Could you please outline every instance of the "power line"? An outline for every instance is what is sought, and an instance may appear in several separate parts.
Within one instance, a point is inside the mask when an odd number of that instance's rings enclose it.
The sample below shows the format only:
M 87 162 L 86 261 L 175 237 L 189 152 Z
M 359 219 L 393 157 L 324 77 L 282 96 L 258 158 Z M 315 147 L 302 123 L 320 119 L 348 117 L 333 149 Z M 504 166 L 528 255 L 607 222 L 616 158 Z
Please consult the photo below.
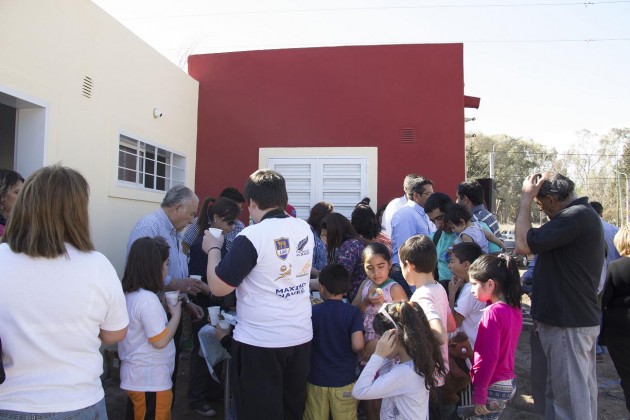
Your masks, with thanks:
M 557 2 L 523 3 L 511 3 L 461 4 L 447 4 L 404 6 L 354 7 L 324 8 L 286 9 L 259 10 L 241 11 L 193 13 L 185 14 L 153 16 L 142 16 L 123 18 L 120 20 L 138 20 L 161 19 L 206 17 L 207 16 L 251 15 L 272 14 L 297 13 L 330 12 L 340 11 L 385 10 L 404 10 L 427 9 L 460 9 L 467 8 L 478 9 L 482 8 L 539 7 L 574 7 L 581 6 L 585 7 L 601 5 L 616 4 L 629 4 L 630 0 L 619 0 L 615 1 Z
M 217 49 L 234 50 L 292 48 L 333 47 L 340 46 L 381 45 L 428 44 L 458 43 L 493 44 L 520 44 L 529 43 L 533 44 L 548 43 L 582 43 L 625 42 L 630 41 L 630 37 L 625 37 L 621 38 L 598 38 L 576 39 L 524 39 L 502 40 L 453 40 L 433 41 L 431 42 L 418 40 L 401 42 L 400 40 L 373 42 L 366 44 L 363 42 L 346 42 L 334 44 L 310 43 L 293 43 L 271 44 L 245 44 L 219 45 L 198 47 L 195 49 Z M 164 48 L 156 47 L 156 49 L 164 51 L 177 51 L 185 49 L 184 47 Z M 204 54 L 203 52 L 198 54 Z
M 496 150 L 495 154 L 503 153 L 501 154 L 514 154 L 537 155 L 542 155 L 547 156 L 551 155 L 562 156 L 585 156 L 608 157 L 622 157 L 622 155 L 612 154 L 587 153 L 564 153 L 542 152 L 515 151 L 500 151 Z M 491 153 L 491 151 L 489 150 L 483 153 Z

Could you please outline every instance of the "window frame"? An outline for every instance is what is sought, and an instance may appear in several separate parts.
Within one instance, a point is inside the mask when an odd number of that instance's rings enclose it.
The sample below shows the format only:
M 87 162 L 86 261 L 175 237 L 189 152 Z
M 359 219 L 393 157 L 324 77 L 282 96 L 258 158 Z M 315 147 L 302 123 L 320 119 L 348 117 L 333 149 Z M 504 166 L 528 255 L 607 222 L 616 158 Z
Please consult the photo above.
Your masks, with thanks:
M 173 185 L 186 184 L 186 156 L 173 150 L 125 133 L 119 133 L 118 139 L 116 161 L 116 185 L 122 187 L 157 193 L 167 192 Z M 150 166 L 152 168 L 151 173 L 146 169 Z M 130 161 L 126 162 L 125 156 L 129 157 Z M 125 173 L 133 176 L 124 176 Z M 135 175 L 135 180 L 130 179 Z
M 378 155 L 378 148 L 374 147 L 318 147 L 314 148 L 259 148 L 259 168 L 271 168 L 273 163 L 303 162 L 303 164 L 310 163 L 311 167 L 311 190 L 309 208 L 305 209 L 303 205 L 298 206 L 289 197 L 289 202 L 298 210 L 298 217 L 306 219 L 311 207 L 316 203 L 323 200 L 328 201 L 325 194 L 331 191 L 324 189 L 324 176 L 323 165 L 333 163 L 342 163 L 357 164 L 359 160 L 361 164 L 360 176 L 362 184 L 360 193 L 361 197 L 352 203 L 332 203 L 339 209 L 342 214 L 350 213 L 356 204 L 365 196 L 371 197 L 373 203 L 377 203 Z

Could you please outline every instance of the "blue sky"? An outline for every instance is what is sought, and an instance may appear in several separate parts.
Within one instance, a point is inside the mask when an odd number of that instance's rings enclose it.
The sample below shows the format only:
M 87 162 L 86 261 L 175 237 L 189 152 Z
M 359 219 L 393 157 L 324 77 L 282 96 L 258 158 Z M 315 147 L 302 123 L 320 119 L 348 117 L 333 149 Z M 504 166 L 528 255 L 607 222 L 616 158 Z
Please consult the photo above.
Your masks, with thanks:
M 284 1 L 276 0 L 224 2 L 201 0 L 93 0 L 101 7 L 172 61 L 179 64 L 188 51 L 194 54 L 230 51 L 344 45 L 464 42 L 464 74 L 466 94 L 481 97 L 480 110 L 467 110 L 466 115 L 477 119 L 466 124 L 467 132 L 480 131 L 486 134 L 504 134 L 534 140 L 562 151 L 577 139 L 576 132 L 585 129 L 601 134 L 614 127 L 630 127 L 630 1 L 575 2 L 567 1 L 450 1 L 390 0 L 376 1 L 354 0 Z

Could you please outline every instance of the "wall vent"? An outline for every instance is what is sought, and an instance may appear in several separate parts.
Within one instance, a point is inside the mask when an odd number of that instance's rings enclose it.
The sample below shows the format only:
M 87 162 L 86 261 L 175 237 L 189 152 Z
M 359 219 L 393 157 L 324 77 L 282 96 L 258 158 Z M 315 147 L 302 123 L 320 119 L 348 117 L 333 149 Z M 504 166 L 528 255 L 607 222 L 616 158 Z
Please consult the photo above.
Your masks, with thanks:
M 83 81 L 82 88 L 82 96 L 87 97 L 85 98 L 91 99 L 92 95 L 92 91 L 94 86 L 94 83 L 92 78 L 88 76 L 85 76 Z
M 401 133 L 401 142 L 404 143 L 415 143 L 416 141 L 416 129 L 412 127 L 407 127 L 409 128 L 402 128 Z

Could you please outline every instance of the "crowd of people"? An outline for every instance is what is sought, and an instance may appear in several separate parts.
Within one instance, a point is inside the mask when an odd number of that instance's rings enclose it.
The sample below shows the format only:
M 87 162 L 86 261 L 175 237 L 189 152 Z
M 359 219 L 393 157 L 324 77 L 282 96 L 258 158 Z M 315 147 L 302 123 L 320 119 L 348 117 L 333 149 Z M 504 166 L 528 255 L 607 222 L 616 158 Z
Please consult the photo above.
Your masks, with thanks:
M 128 394 L 127 419 L 170 419 L 175 392 L 184 308 L 192 316 L 194 337 L 187 396 L 190 409 L 204 416 L 216 415 L 214 404 L 223 398 L 232 398 L 232 419 L 414 419 L 497 418 L 516 393 L 515 356 L 523 322 L 521 295 L 528 292 L 532 301 L 532 385 L 537 411 L 547 419 L 597 419 L 597 384 L 594 371 L 598 355 L 608 351 L 620 375 L 627 404 L 630 399 L 630 227 L 615 228 L 601 219 L 601 204 L 577 197 L 573 181 L 559 174 L 534 174 L 525 179 L 516 226 L 516 252 L 536 256 L 522 280 L 514 259 L 506 252 L 496 217 L 484 206 L 484 190 L 478 182 L 463 182 L 457 187 L 455 203 L 446 192 L 434 191 L 434 181 L 414 173 L 404 177 L 403 196 L 374 211 L 367 197 L 357 204 L 349 218 L 335 211 L 333 203 L 315 203 L 306 221 L 297 218 L 288 198 L 284 177 L 272 170 L 257 170 L 247 179 L 242 192 L 233 187 L 225 188 L 218 198 L 207 197 L 201 202 L 192 190 L 180 184 L 167 191 L 159 209 L 139 219 L 128 236 L 126 268 L 120 281 L 108 260 L 94 249 L 90 235 L 88 211 L 89 185 L 80 172 L 56 164 L 36 171 L 25 180 L 14 171 L 0 171 L 0 266 L 0 348 L 1 354 L 0 419 L 107 419 L 100 377 L 102 370 L 101 344 L 119 344 L 121 388 Z M 231 355 L 230 395 L 223 395 L 221 365 L 209 366 L 196 335 L 207 322 L 209 305 L 236 312 L 235 328 L 215 327 L 218 341 Z M 550 219 L 539 228 L 531 225 L 532 202 Z M 247 226 L 239 218 L 245 205 L 251 218 Z

